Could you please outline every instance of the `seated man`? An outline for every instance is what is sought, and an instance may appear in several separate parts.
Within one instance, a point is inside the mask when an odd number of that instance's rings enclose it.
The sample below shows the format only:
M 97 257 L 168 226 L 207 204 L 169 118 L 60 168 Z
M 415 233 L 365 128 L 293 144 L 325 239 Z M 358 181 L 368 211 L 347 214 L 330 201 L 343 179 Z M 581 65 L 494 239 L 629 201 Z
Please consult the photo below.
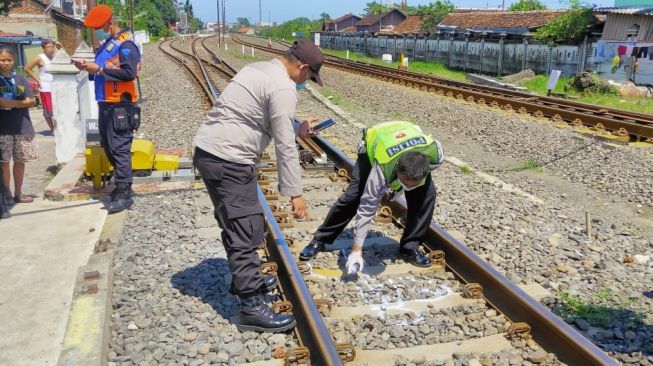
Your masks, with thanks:
M 353 170 L 350 185 L 333 206 L 312 240 L 300 253 L 300 260 L 310 260 L 319 252 L 325 250 L 325 245 L 333 243 L 355 214 L 354 239 L 352 249 L 347 261 L 347 271 L 351 274 L 363 269 L 362 248 L 371 222 L 383 197 L 387 193 L 395 195 L 405 191 L 407 206 L 407 221 L 405 230 L 400 241 L 400 255 L 407 261 L 417 266 L 428 267 L 431 263 L 427 256 L 419 250 L 419 244 L 426 233 L 431 221 L 436 198 L 436 190 L 430 173 L 443 162 L 443 153 L 439 142 L 421 131 L 418 126 L 405 121 L 394 121 L 379 124 L 364 130 L 363 139 L 359 146 L 358 157 Z

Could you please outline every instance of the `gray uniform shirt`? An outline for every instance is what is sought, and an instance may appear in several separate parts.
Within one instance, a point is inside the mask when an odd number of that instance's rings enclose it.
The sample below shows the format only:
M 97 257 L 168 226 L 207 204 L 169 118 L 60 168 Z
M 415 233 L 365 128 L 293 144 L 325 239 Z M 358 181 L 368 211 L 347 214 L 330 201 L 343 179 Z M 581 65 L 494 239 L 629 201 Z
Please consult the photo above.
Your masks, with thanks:
M 243 68 L 230 82 L 218 99 L 215 105 L 201 125 L 194 139 L 194 145 L 207 152 L 227 161 L 243 164 L 253 165 L 274 137 L 280 193 L 285 196 L 297 196 L 302 194 L 298 154 L 295 142 L 295 127 L 294 118 L 298 98 L 295 83 L 289 76 L 286 69 L 279 59 L 274 59 L 270 61 L 253 63 Z
M 371 222 L 385 193 L 391 193 L 390 184 L 393 182 L 386 182 L 381 168 L 375 160 L 365 184 L 363 195 L 362 194 L 355 218 L 355 223 L 352 229 L 354 240 L 354 245 L 362 246 L 368 233 Z M 439 160 L 436 164 L 431 166 L 431 170 L 434 170 L 440 166 L 444 159 L 444 153 L 438 140 L 433 140 L 437 147 Z M 363 140 L 359 146 L 359 154 L 366 151 L 364 142 Z M 403 192 L 403 188 L 394 194 L 394 198 L 399 197 Z

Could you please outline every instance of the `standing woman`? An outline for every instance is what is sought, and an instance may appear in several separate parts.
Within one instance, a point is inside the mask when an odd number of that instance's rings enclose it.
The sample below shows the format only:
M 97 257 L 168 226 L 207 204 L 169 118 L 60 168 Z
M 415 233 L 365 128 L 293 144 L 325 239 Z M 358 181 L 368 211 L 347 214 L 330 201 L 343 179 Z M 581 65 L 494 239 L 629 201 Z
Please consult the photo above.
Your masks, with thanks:
M 25 170 L 25 163 L 35 161 L 38 157 L 38 148 L 34 139 L 35 135 L 28 108 L 35 104 L 32 92 L 25 77 L 13 71 L 14 61 L 14 52 L 9 47 L 0 47 L 0 155 L 2 156 L 0 161 L 5 189 L 5 201 L 12 200 L 16 203 L 28 203 L 34 200 L 30 197 L 22 194 L 22 186 Z M 15 187 L 13 198 L 10 189 L 10 159 L 14 161 L 13 167 L 14 189 Z
M 37 81 L 39 87 L 40 97 L 43 108 L 43 114 L 48 125 L 51 131 L 54 131 L 55 123 L 53 119 L 53 108 L 51 94 L 51 83 L 53 80 L 53 76 L 45 70 L 45 67 L 50 64 L 54 56 L 56 49 L 54 40 L 49 39 L 44 39 L 41 44 L 44 52 L 33 59 L 24 67 L 24 71 L 33 79 Z M 37 79 L 32 71 L 35 66 L 38 66 L 39 70 L 39 76 Z

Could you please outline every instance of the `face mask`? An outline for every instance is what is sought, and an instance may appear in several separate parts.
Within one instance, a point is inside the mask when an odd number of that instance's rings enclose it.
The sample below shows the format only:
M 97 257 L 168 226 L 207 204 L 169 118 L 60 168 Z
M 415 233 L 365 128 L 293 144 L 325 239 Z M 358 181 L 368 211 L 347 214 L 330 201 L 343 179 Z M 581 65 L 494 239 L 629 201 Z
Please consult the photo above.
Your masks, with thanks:
M 102 29 L 97 29 L 99 30 L 95 30 L 95 33 L 98 38 L 102 40 L 108 40 L 106 39 L 110 38 L 110 34 Z
M 301 83 L 297 83 L 296 86 L 296 90 L 301 90 L 305 89 L 306 81 L 305 81 Z
M 400 180 L 399 179 L 399 184 L 400 184 L 404 191 L 411 191 L 424 185 L 426 179 L 424 178 L 416 185 L 412 187 L 408 187 Z

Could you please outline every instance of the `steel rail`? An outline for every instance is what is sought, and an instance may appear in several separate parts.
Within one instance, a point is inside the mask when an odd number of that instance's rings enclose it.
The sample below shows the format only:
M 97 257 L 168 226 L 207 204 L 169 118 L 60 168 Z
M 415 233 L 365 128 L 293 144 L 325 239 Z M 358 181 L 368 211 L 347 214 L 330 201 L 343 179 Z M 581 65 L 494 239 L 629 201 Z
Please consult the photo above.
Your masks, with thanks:
M 343 365 L 337 348 L 315 304 L 292 254 L 277 223 L 273 213 L 261 189 L 257 185 L 257 194 L 265 219 L 267 231 L 266 247 L 270 256 L 276 264 L 282 275 L 278 276 L 283 290 L 283 296 L 293 304 L 293 314 L 297 321 L 296 332 L 300 345 L 308 348 L 312 362 L 317 365 Z M 217 100 L 217 94 L 212 90 L 212 98 Z M 209 84 L 208 75 L 203 74 Z M 197 75 L 191 71 L 194 77 L 198 79 Z M 179 60 L 177 56 L 170 56 Z
M 164 43 L 170 43 L 170 47 L 176 51 L 181 52 L 176 49 L 172 45 L 173 38 L 169 40 L 165 40 L 160 42 L 158 46 L 160 50 L 174 62 L 184 67 L 187 73 L 194 79 L 195 79 L 202 89 L 207 100 L 212 106 L 215 102 L 212 95 L 206 86 L 195 72 L 186 62 L 183 58 L 177 56 L 162 47 Z
M 212 37 L 203 37 L 202 41 L 201 42 L 204 47 L 212 56 L 215 62 L 217 62 L 219 65 L 223 66 L 227 69 L 226 71 L 221 69 L 220 71 L 224 73 L 230 78 L 236 75 L 237 71 L 236 69 L 224 60 L 218 57 L 216 53 L 209 48 L 209 47 L 204 43 Z
M 540 104 L 547 105 L 571 108 L 576 110 L 598 115 L 604 115 L 608 114 L 622 120 L 633 119 L 653 123 L 653 115 L 612 108 L 596 106 L 587 103 L 571 101 L 563 99 L 544 96 L 535 95 L 518 91 L 491 86 L 474 84 L 466 82 L 444 78 L 432 75 L 417 73 L 406 70 L 395 69 L 379 65 L 371 64 L 330 55 L 325 55 L 325 59 L 331 62 L 355 65 L 364 65 L 373 69 L 386 71 L 397 74 L 415 77 L 426 80 L 435 81 L 446 86 L 453 86 L 465 89 L 472 89 L 483 90 L 490 94 L 499 95 L 509 95 L 516 98 L 532 100 Z M 275 42 L 287 47 L 291 45 L 289 43 L 276 40 Z
M 310 349 L 311 361 L 317 365 L 343 365 L 339 354 L 323 319 L 313 301 L 305 282 L 281 230 L 277 224 L 273 213 L 259 187 L 257 190 L 260 204 L 263 209 L 268 233 L 267 247 L 271 256 L 276 262 L 283 276 L 279 276 L 282 287 L 287 290 L 284 294 L 294 305 L 299 305 L 293 308 L 293 314 L 296 318 L 302 344 Z
M 513 322 L 527 322 L 531 327 L 531 331 L 536 342 L 549 352 L 555 354 L 561 361 L 571 365 L 596 366 L 618 366 L 617 362 L 527 294 L 484 261 L 468 248 L 451 236 L 433 221 L 429 228 L 425 244 L 432 250 L 438 249 L 446 251 L 446 266 L 467 283 L 480 283 L 483 287 L 483 295 L 486 300 Z M 321 136 L 315 136 L 314 140 L 340 168 L 345 168 L 351 174 L 354 163 L 338 149 Z M 406 211 L 406 202 L 401 199 L 389 203 L 395 217 L 405 216 Z
M 355 71 L 381 78 L 387 81 L 398 82 L 429 91 L 454 96 L 458 98 L 493 106 L 502 106 L 506 109 L 523 111 L 534 115 L 556 119 L 570 123 L 578 123 L 612 131 L 617 134 L 653 139 L 653 116 L 594 106 L 589 104 L 564 101 L 558 99 L 505 90 L 498 88 L 482 86 L 433 77 L 406 71 L 392 69 L 384 67 L 345 60 L 329 56 L 324 64 L 350 72 Z M 234 41 L 268 52 L 279 54 L 283 51 L 246 42 L 238 37 L 234 37 Z
M 213 97 L 214 101 L 219 97 L 219 91 L 214 87 L 212 82 L 210 78 L 203 65 L 203 61 L 200 57 L 196 49 L 196 42 L 200 39 L 197 38 L 192 41 L 191 48 L 196 62 L 199 67 L 202 74 L 210 91 L 210 92 Z

